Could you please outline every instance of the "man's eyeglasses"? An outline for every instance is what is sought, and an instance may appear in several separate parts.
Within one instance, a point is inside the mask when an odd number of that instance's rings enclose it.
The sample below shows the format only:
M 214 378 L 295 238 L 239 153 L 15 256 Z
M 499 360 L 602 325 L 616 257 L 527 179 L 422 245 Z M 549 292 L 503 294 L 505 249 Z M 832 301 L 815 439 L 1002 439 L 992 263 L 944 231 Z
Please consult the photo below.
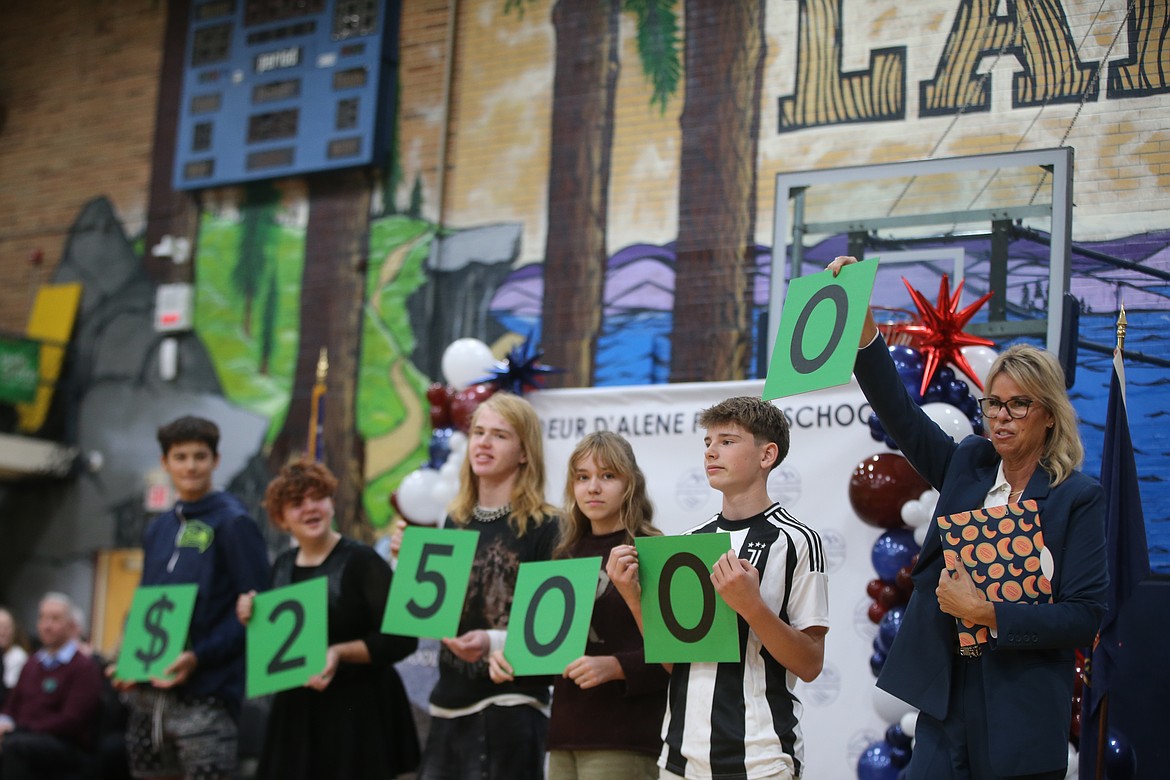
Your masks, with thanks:
M 1011 419 L 1020 419 L 1027 415 L 1033 403 L 1033 399 L 1024 397 L 1014 397 L 1004 401 L 997 398 L 986 397 L 979 399 L 979 406 L 984 417 L 991 419 L 997 417 L 1001 409 L 1006 408 Z

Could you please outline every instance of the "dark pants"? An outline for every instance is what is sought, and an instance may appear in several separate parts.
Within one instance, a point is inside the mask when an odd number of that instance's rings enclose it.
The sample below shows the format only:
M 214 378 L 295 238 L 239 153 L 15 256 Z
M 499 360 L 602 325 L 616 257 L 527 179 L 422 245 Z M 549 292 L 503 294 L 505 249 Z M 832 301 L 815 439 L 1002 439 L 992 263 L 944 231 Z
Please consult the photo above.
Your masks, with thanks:
M 923 712 L 918 714 L 911 760 L 901 780 L 1009 780 L 1006 776 L 996 774 L 991 765 L 982 665 L 978 660 L 956 659 L 951 681 L 951 698 L 947 719 L 940 721 Z M 1067 770 L 1062 769 L 1052 772 L 1011 776 L 1010 780 L 1063 780 Z
M 43 780 L 47 778 L 64 778 L 83 773 L 90 759 L 89 755 L 76 746 L 51 735 L 18 730 L 4 735 L 0 748 L 0 780 Z
M 545 747 L 548 724 L 548 718 L 531 705 L 491 706 L 480 712 L 457 718 L 432 717 L 427 741 L 418 775 L 419 780 L 542 780 L 544 776 Z

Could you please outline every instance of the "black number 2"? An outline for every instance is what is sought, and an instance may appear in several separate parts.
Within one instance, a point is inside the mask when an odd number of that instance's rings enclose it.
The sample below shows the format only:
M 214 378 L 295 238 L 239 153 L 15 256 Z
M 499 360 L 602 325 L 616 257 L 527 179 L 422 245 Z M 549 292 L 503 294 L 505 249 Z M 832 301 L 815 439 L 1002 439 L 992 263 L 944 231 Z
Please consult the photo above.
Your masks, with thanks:
M 271 675 L 305 666 L 307 660 L 305 656 L 296 657 L 290 659 L 284 657 L 298 638 L 303 628 L 305 619 L 304 607 L 300 602 L 293 600 L 287 600 L 278 604 L 271 612 L 268 617 L 269 624 L 275 624 L 281 615 L 286 612 L 291 612 L 293 616 L 293 627 L 291 632 L 267 666 L 267 673 Z
M 422 606 L 412 599 L 407 602 L 406 609 L 414 617 L 420 619 L 430 618 L 440 610 L 445 598 L 447 586 L 445 578 L 438 571 L 428 571 L 426 567 L 428 559 L 431 555 L 451 556 L 454 551 L 454 546 L 449 544 L 441 544 L 427 543 L 422 547 L 415 579 L 420 583 L 430 583 L 435 587 L 436 593 L 434 600 L 429 606 Z

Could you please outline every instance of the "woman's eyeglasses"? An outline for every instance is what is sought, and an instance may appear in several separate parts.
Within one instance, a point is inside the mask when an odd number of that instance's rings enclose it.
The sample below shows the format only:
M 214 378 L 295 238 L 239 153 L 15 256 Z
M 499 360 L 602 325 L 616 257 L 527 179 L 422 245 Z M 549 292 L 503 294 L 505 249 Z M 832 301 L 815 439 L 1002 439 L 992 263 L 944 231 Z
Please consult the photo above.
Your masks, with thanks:
M 1020 419 L 1027 415 L 1033 403 L 1033 399 L 1024 397 L 1014 397 L 1004 401 L 997 398 L 986 397 L 979 399 L 979 406 L 984 417 L 991 419 L 997 417 L 1001 409 L 1006 408 L 1010 419 Z

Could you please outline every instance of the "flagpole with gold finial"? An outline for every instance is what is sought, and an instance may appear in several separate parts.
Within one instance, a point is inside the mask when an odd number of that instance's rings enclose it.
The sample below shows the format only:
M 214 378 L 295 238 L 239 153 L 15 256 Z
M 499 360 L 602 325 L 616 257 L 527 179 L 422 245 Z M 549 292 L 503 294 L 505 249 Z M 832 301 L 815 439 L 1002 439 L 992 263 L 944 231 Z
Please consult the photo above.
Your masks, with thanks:
M 327 347 L 322 347 L 320 351 L 316 369 L 316 380 L 312 390 L 310 408 L 310 419 L 307 455 L 317 461 L 323 461 L 324 413 L 324 401 L 326 393 L 326 382 L 328 371 Z
M 1125 313 L 1124 305 L 1121 306 L 1116 328 L 1117 346 L 1117 351 L 1123 351 L 1126 334 L 1127 319 Z

